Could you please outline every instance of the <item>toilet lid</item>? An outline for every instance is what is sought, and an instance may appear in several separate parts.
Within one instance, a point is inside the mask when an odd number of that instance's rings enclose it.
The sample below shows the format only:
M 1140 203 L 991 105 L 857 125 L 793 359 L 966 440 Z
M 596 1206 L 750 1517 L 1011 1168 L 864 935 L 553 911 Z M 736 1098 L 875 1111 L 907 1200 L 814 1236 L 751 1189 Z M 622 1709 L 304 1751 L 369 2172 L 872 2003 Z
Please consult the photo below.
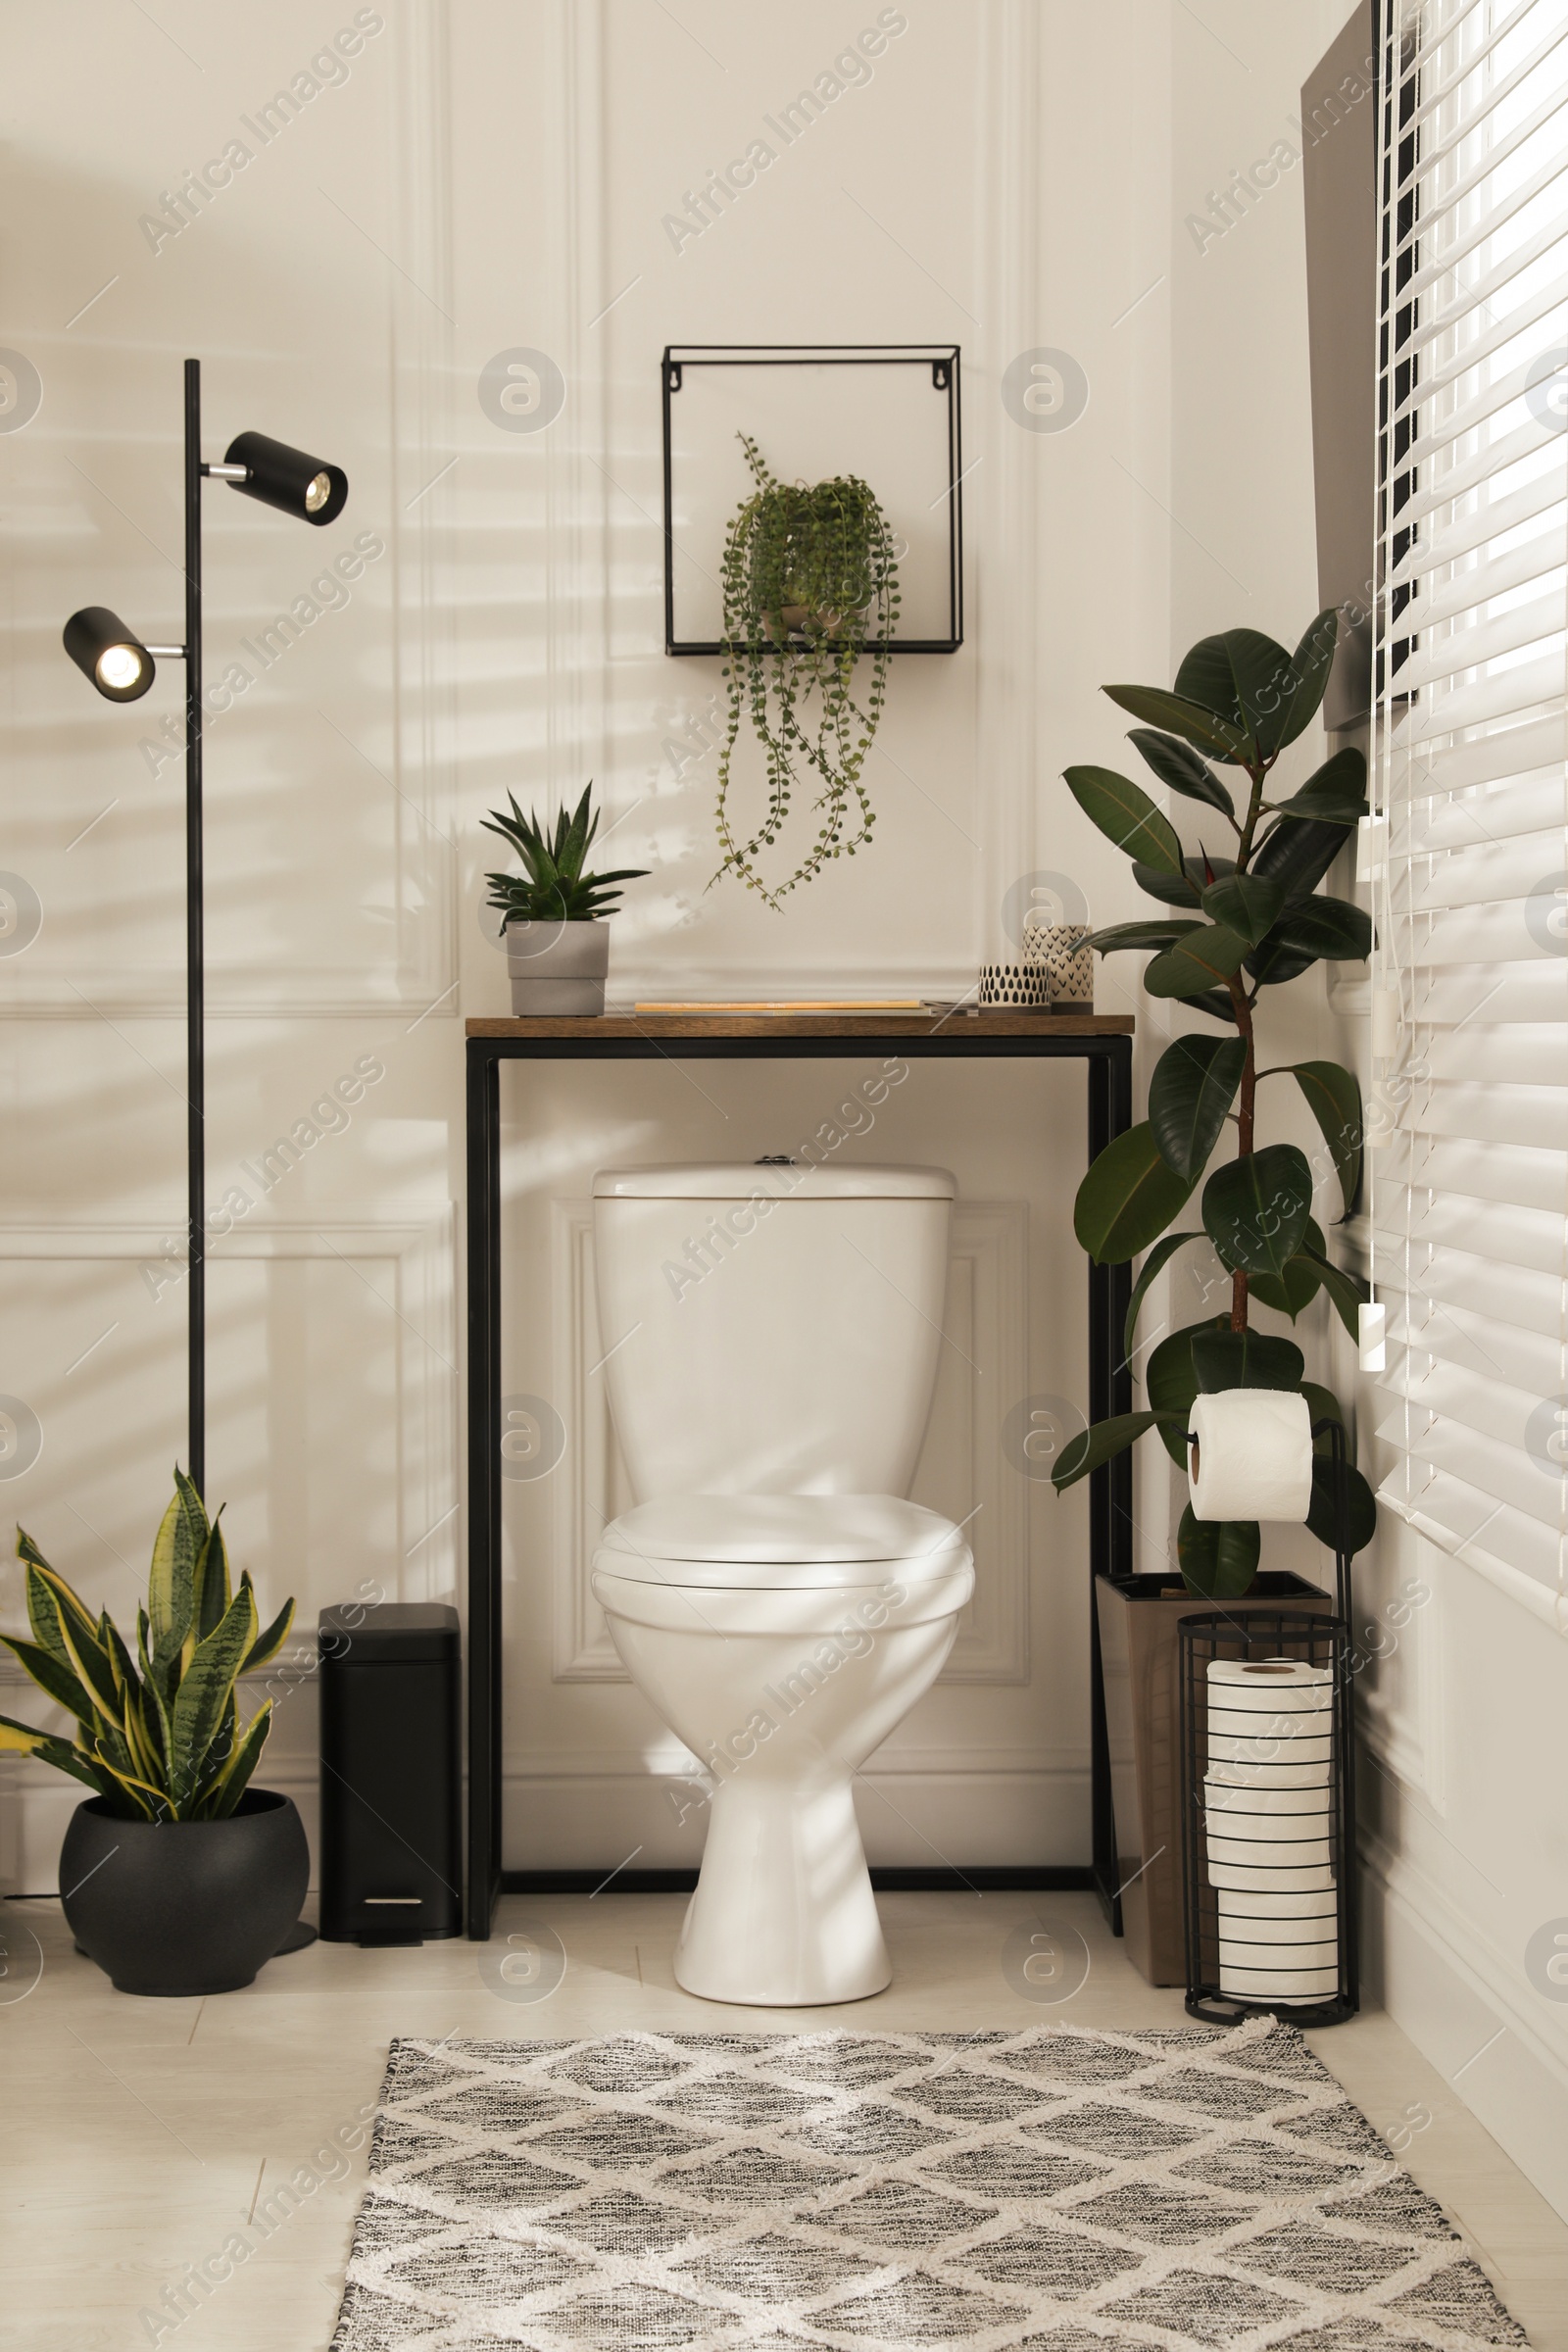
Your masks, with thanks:
M 942 1515 L 897 1496 L 882 1494 L 695 1494 L 670 1497 L 637 1506 L 607 1527 L 593 1563 L 632 1581 L 735 1587 L 844 1587 L 875 1584 L 891 1579 L 906 1584 L 952 1573 L 971 1556 L 958 1529 Z
M 757 1198 L 951 1200 L 956 1193 L 956 1180 L 950 1171 L 936 1167 L 857 1163 L 835 1165 L 776 1160 L 752 1163 L 666 1163 L 598 1170 L 593 1179 L 594 1200 L 747 1200 Z

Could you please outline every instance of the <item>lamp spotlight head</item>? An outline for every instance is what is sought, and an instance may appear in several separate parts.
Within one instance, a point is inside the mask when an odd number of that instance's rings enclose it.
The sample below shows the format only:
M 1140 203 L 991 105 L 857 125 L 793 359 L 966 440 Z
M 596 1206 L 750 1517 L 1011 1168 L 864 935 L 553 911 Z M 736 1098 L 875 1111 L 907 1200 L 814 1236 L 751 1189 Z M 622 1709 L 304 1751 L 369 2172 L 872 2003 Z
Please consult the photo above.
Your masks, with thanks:
M 246 479 L 232 483 L 231 487 L 296 517 L 320 526 L 332 522 L 343 510 L 349 493 L 346 474 L 339 468 L 255 431 L 238 434 L 225 453 L 224 465 L 246 466 Z
M 105 608 L 93 607 L 80 610 L 69 618 L 62 636 L 66 652 L 106 699 L 122 703 L 136 700 L 150 688 L 156 671 L 153 657 L 117 614 Z

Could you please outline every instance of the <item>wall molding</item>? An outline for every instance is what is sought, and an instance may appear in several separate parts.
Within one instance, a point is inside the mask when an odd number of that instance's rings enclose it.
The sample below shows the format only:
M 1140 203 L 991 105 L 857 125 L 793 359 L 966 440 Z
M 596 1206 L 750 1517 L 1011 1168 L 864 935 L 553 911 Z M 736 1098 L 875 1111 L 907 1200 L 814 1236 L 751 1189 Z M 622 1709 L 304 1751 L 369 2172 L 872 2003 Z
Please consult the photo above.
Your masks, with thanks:
M 224 1261 L 334 1259 L 356 1266 L 379 1261 L 393 1268 L 392 1296 L 377 1293 L 393 1320 L 398 1446 L 398 1546 L 405 1582 L 403 1596 L 423 1598 L 456 1591 L 459 1583 L 458 1358 L 454 1207 L 448 1201 L 391 1200 L 364 1212 L 289 1220 L 254 1212 L 209 1250 L 209 1264 L 218 1280 Z M 158 1263 L 171 1225 L 143 1220 L 26 1221 L 0 1222 L 0 1263 L 111 1261 Z
M 1547 2032 L 1541 2014 L 1521 2002 L 1519 1967 L 1452 1902 L 1423 1869 L 1376 1836 L 1362 1833 L 1362 1859 L 1367 1882 L 1362 1914 L 1368 1940 L 1378 1948 L 1382 1981 L 1377 1989 L 1389 2014 L 1558 2213 L 1568 2220 L 1568 2016 L 1559 2034 Z

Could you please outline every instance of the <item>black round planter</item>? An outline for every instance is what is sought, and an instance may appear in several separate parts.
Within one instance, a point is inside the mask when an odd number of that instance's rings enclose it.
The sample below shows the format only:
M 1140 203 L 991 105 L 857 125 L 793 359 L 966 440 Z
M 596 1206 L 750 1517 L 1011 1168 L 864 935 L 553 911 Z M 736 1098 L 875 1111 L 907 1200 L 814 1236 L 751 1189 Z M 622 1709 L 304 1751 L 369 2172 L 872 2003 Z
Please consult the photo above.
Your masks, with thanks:
M 223 1992 L 247 1985 L 294 1928 L 309 1885 L 309 1851 L 304 1828 L 292 1800 L 277 1792 L 252 1788 L 226 1821 L 156 1825 L 114 1817 L 100 1797 L 77 1806 L 63 1841 L 60 1862 L 63 1908 L 78 1946 L 108 1974 L 118 1990 L 143 1996 L 179 1997 Z

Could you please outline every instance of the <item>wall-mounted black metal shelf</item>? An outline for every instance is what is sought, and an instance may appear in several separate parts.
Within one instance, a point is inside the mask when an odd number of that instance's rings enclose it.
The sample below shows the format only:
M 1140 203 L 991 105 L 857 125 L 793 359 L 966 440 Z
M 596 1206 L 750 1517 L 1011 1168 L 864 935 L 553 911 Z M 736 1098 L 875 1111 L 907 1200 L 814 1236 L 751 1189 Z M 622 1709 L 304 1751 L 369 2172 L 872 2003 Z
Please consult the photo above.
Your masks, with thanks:
M 854 472 L 870 482 L 900 542 L 901 621 L 886 648 L 890 654 L 951 654 L 962 644 L 962 480 L 959 346 L 949 344 L 832 346 L 667 346 L 662 360 L 665 637 L 670 656 L 720 655 L 724 652 L 719 567 L 728 521 L 751 486 L 734 435 L 745 426 L 781 478 L 824 478 Z

